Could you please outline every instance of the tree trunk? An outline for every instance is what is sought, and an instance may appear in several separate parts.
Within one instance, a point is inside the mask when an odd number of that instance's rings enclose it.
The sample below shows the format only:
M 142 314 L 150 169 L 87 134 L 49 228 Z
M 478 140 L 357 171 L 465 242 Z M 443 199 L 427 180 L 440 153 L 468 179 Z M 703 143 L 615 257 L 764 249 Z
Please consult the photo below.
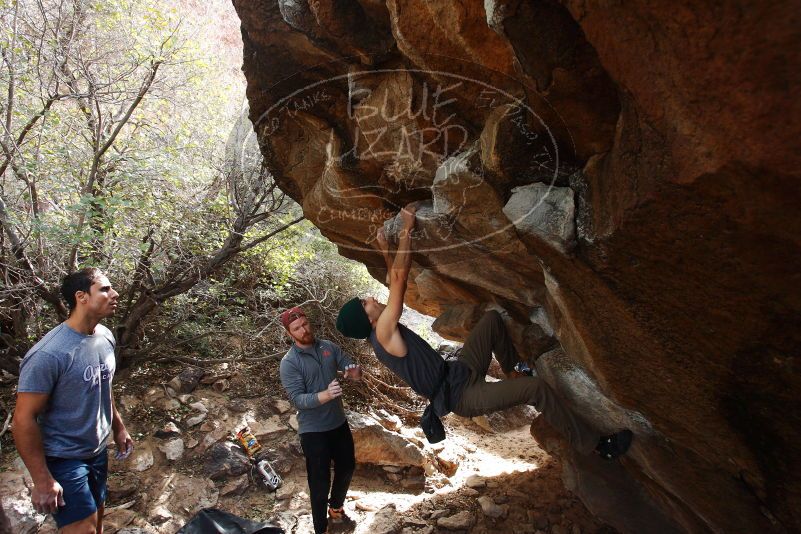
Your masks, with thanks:
M 155 288 L 147 289 L 143 281 L 145 268 L 134 284 L 141 284 L 139 295 L 128 310 L 122 323 L 117 330 L 117 365 L 124 369 L 145 356 L 141 351 L 140 343 L 145 319 L 163 302 L 170 298 L 187 292 L 199 282 L 209 277 L 220 269 L 239 252 L 280 233 L 303 220 L 302 216 L 250 242 L 243 247 L 244 234 L 250 225 L 250 219 L 246 216 L 238 216 L 233 227 L 220 249 L 208 257 L 203 265 L 183 270 L 177 273 L 168 273 L 164 278 L 171 281 Z M 146 265 L 153 248 L 149 247 L 140 260 L 140 265 Z M 128 358 L 129 354 L 135 354 L 134 358 Z M 144 240 L 149 239 L 150 233 Z M 133 300 L 133 293 L 129 298 Z

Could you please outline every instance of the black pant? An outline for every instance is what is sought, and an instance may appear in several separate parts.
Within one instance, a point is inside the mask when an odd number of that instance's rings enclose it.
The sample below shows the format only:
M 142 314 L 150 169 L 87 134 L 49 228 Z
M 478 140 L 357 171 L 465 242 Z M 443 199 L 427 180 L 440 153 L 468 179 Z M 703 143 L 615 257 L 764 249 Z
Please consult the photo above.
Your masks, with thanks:
M 471 417 L 491 413 L 495 411 L 526 403 L 533 405 L 551 425 L 562 433 L 577 451 L 585 454 L 590 453 L 600 440 L 600 434 L 567 407 L 554 391 L 539 377 L 523 377 L 495 382 L 485 382 L 485 376 L 494 354 L 506 374 L 512 371 L 519 358 L 500 314 L 494 310 L 486 313 L 469 335 L 458 358 L 471 369 L 471 375 L 453 412 L 458 415 Z
M 320 534 L 327 531 L 327 507 L 342 508 L 355 467 L 354 445 L 350 429 L 347 422 L 336 429 L 324 432 L 311 432 L 300 434 L 300 440 L 306 460 L 307 475 L 315 533 Z M 332 459 L 334 463 L 334 478 L 332 487 L 330 473 Z

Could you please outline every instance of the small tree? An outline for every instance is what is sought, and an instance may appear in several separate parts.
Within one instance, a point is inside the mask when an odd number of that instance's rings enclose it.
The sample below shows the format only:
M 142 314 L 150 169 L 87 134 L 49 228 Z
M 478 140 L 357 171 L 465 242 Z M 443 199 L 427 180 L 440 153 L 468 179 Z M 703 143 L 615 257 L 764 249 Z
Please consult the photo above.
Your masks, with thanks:
M 125 302 L 125 311 L 118 332 L 121 359 L 144 357 L 149 350 L 139 347 L 142 322 L 167 299 L 186 293 L 201 281 L 220 271 L 224 265 L 237 255 L 257 247 L 303 220 L 298 207 L 280 191 L 262 161 L 260 153 L 248 134 L 253 129 L 244 112 L 232 133 L 223 170 L 227 187 L 219 196 L 227 202 L 211 212 L 198 205 L 198 212 L 219 214 L 214 224 L 198 225 L 190 228 L 206 228 L 188 239 L 156 243 L 152 229 L 143 238 L 142 253 L 137 263 L 136 272 Z M 199 242 L 210 237 L 208 228 L 217 229 L 224 237 L 212 253 L 197 253 Z M 152 266 L 155 256 L 162 256 L 161 276 L 155 276 Z
M 165 301 L 218 271 L 233 256 L 266 240 L 294 222 L 283 197 L 255 159 L 239 158 L 237 167 L 221 155 L 234 115 L 226 115 L 229 87 L 209 85 L 205 75 L 218 66 L 200 36 L 208 24 L 188 9 L 182 16 L 174 6 L 152 0 L 91 2 L 87 0 L 0 0 L 0 91 L 8 97 L 0 105 L 3 128 L 0 143 L 0 368 L 16 374 L 19 360 L 42 329 L 67 316 L 56 289 L 63 274 L 87 263 L 103 268 L 124 297 L 119 332 L 121 356 L 144 349 L 140 341 L 143 325 Z M 250 124 L 238 123 L 236 137 Z

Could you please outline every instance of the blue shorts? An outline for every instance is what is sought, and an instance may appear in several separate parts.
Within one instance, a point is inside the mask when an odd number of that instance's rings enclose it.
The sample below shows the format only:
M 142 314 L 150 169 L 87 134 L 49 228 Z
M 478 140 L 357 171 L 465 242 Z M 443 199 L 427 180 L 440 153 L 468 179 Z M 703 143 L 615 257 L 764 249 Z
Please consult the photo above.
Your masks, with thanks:
M 106 499 L 107 487 L 107 476 L 108 458 L 105 448 L 100 454 L 88 459 L 67 459 L 51 457 L 46 457 L 46 464 L 53 478 L 62 486 L 65 505 L 59 508 L 53 516 L 59 528 L 84 519 L 96 512 Z

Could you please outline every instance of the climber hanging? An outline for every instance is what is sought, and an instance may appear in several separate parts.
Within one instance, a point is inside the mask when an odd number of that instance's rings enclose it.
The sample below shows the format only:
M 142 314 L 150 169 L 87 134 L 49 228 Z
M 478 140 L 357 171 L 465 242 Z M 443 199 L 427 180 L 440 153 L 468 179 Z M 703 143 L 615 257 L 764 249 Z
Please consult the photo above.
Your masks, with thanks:
M 382 226 L 378 231 L 375 241 L 384 257 L 388 269 L 389 297 L 386 304 L 379 303 L 374 297 L 352 299 L 341 308 L 337 320 L 337 329 L 347 337 L 369 340 L 378 359 L 419 394 L 430 400 L 420 424 L 431 443 L 445 439 L 444 428 L 439 418 L 451 412 L 468 418 L 525 403 L 535 406 L 547 421 L 563 434 L 575 449 L 583 453 L 596 452 L 606 459 L 614 459 L 628 451 L 633 435 L 628 429 L 603 437 L 584 421 L 563 406 L 553 390 L 538 377 L 526 374 L 504 381 L 486 383 L 485 378 L 493 352 L 507 376 L 521 375 L 513 371 L 520 360 L 498 311 L 488 311 L 473 329 L 456 358 L 445 360 L 424 340 L 399 322 L 401 316 L 411 264 L 411 235 L 416 223 L 416 206 L 413 202 L 400 211 L 402 227 L 398 235 L 398 247 L 393 260 Z

